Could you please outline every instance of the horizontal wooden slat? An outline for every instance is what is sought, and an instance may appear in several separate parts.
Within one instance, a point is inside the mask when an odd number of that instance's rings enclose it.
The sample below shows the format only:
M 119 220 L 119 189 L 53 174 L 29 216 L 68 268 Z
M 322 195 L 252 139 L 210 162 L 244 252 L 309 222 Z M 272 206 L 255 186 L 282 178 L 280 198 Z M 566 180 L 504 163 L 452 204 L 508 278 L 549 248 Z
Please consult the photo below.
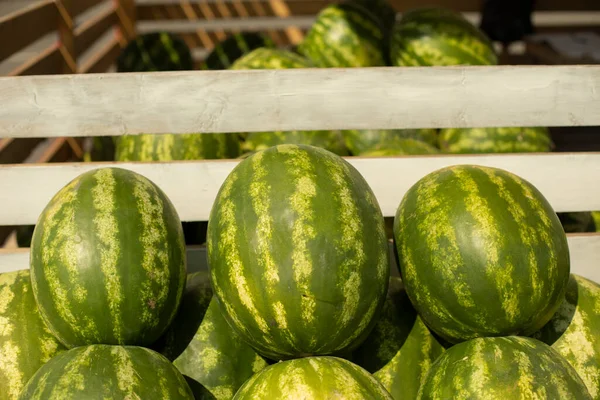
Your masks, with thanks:
M 600 153 L 558 153 L 554 154 L 519 155 L 440 156 L 377 158 L 373 159 L 350 157 L 348 161 L 359 170 L 373 189 L 385 216 L 393 216 L 405 192 L 418 180 L 430 172 L 446 166 L 460 164 L 472 164 L 492 166 L 508 170 L 532 182 L 546 197 L 557 212 L 600 210 Z M 41 211 L 56 192 L 79 174 L 97 168 L 112 165 L 133 170 L 149 178 L 162 188 L 170 198 L 184 221 L 206 221 L 217 193 L 223 181 L 237 164 L 238 160 L 222 161 L 173 162 L 165 163 L 120 163 L 116 164 L 92 163 L 57 164 L 52 165 L 0 166 L 0 225 L 25 225 L 35 223 Z
M 186 71 L 130 74 L 93 74 L 0 78 L 0 137 L 16 137 L 87 136 L 150 133 L 222 132 L 288 130 L 429 128 L 450 127 L 547 126 L 600 126 L 600 66 L 514 66 L 472 67 L 395 67 L 340 69 L 313 69 L 218 71 Z
M 569 234 L 567 236 L 570 253 L 571 268 L 571 272 L 600 283 L 600 269 L 597 261 L 600 257 L 600 234 Z M 29 269 L 29 248 L 22 248 L 20 249 L 0 249 L 0 273 L 26 269 Z M 187 246 L 187 271 L 191 273 L 199 271 L 206 271 L 208 267 L 206 251 L 206 246 Z M 391 275 L 399 276 L 397 264 L 393 255 L 393 245 L 390 241 L 389 246 Z
M 106 0 L 76 0 L 71 2 L 73 3 L 70 6 L 70 11 L 73 16 L 76 16 L 97 5 L 105 1 Z
M 90 58 L 80 69 L 81 74 L 103 73 L 114 63 L 118 56 L 121 49 L 118 39 L 116 37 L 111 40 L 94 54 Z
M 173 20 L 149 21 L 143 21 L 138 23 L 138 29 L 141 34 L 160 30 L 164 30 L 175 33 L 187 33 L 194 32 L 198 30 L 209 31 L 238 29 L 248 31 L 262 31 L 272 29 L 283 29 L 290 27 L 308 28 L 314 23 L 315 17 L 294 17 L 284 18 L 276 17 L 231 18 L 224 18 L 209 20 L 185 20 L 181 19 Z
M 49 47 L 20 66 L 11 71 L 7 76 L 43 75 L 52 74 L 57 74 L 61 72 L 62 58 L 58 45 L 56 44 Z
M 75 31 L 75 51 L 78 57 L 85 51 L 97 40 L 112 26 L 117 23 L 117 16 L 114 7 L 110 7 L 87 21 L 78 27 Z
M 0 62 L 4 60 L 16 52 L 26 47 L 47 34 L 57 29 L 58 13 L 57 9 L 53 1 L 42 1 L 10 14 L 0 17 Z

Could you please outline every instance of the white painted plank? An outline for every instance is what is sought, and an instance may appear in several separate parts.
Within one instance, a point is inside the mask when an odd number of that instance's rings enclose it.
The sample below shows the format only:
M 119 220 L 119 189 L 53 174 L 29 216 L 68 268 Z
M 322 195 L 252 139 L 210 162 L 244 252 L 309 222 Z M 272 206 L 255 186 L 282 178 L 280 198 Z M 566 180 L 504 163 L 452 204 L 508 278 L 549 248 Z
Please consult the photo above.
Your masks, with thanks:
M 517 66 L 472 67 L 392 67 L 341 69 L 310 69 L 231 71 L 197 71 L 124 74 L 86 74 L 0 78 L 0 137 L 88 136 L 151 133 L 219 132 L 372 128 L 392 129 L 397 128 L 512 126 L 600 126 L 600 66 Z
M 571 265 L 571 272 L 600 283 L 600 267 L 598 261 L 600 258 L 600 234 L 567 234 L 569 246 Z M 0 273 L 7 272 L 29 268 L 29 248 L 22 249 L 0 250 Z M 203 246 L 189 246 L 187 249 L 187 269 L 190 273 L 208 269 L 206 254 L 206 248 Z M 392 275 L 398 275 L 398 268 L 393 255 L 393 245 L 390 241 L 389 250 L 390 250 L 391 272 Z
M 385 216 L 393 216 L 405 192 L 418 180 L 428 173 L 443 167 L 458 164 L 478 164 L 506 169 L 532 182 L 546 197 L 557 212 L 600 210 L 600 153 L 551 154 L 523 155 L 441 156 L 370 158 L 348 157 L 348 161 L 355 166 L 365 178 L 375 193 Z M 71 180 L 83 172 L 104 166 L 117 166 L 135 171 L 149 178 L 165 191 L 175 206 L 182 220 L 189 221 L 207 220 L 216 195 L 223 181 L 239 161 L 211 161 L 152 163 L 85 163 L 0 166 L 0 225 L 23 225 L 36 223 L 38 216 L 54 194 Z

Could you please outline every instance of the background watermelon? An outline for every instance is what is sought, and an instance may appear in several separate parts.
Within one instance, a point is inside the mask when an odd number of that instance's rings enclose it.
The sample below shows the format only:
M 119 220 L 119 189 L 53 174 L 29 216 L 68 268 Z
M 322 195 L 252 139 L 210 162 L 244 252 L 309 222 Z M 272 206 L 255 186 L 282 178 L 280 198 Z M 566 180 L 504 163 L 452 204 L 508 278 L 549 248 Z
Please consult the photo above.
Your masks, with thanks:
M 426 324 L 443 338 L 454 343 L 480 336 L 529 335 L 548 322 L 562 301 L 569 278 L 570 266 L 569 253 L 566 236 L 554 211 L 548 202 L 534 186 L 520 177 L 501 169 L 470 165 L 457 165 L 435 171 L 424 177 L 409 189 L 398 208 L 394 223 L 394 234 L 400 269 L 408 295 Z
M 361 153 L 360 156 L 367 157 L 380 157 L 391 156 L 414 155 L 436 154 L 440 152 L 438 149 L 424 142 L 412 139 L 404 139 L 398 141 L 392 145 L 377 149 L 366 151 Z
M 552 318 L 550 322 L 532 336 L 550 345 L 568 361 L 575 369 L 586 385 L 593 399 L 600 399 L 600 285 L 575 274 L 571 274 L 565 298 L 558 310 Z
M 386 65 L 386 58 L 384 54 L 384 33 L 381 24 L 374 15 L 358 5 L 350 2 L 345 2 L 340 4 L 333 4 L 326 7 L 319 13 L 316 20 L 298 47 L 298 52 L 311 60 L 317 67 L 359 67 L 382 66 Z
M 412 139 L 422 141 L 432 146 L 437 146 L 438 140 L 438 136 L 436 130 L 432 129 L 404 129 L 400 130 L 343 130 L 342 133 L 346 146 L 353 155 L 360 155 L 365 152 L 369 151 L 385 149 L 389 147 L 393 147 L 406 139 Z
M 506 128 L 483 128 L 463 129 L 459 128 L 445 129 L 441 129 L 439 137 L 439 145 L 442 150 L 447 153 L 509 153 L 532 152 L 546 152 L 551 151 L 554 146 L 548 129 L 543 127 L 529 128 L 510 127 Z
M 270 48 L 274 48 L 275 44 L 266 34 L 259 32 L 241 32 L 232 34 L 216 45 L 205 59 L 201 69 L 218 70 L 227 69 L 231 67 L 236 60 L 256 49 L 263 47 Z
M 341 156 L 348 155 L 348 151 L 346 147 L 340 131 L 293 131 L 285 132 L 280 131 L 276 132 L 252 132 L 248 134 L 244 143 L 243 148 L 245 152 L 253 152 L 266 149 L 273 146 L 281 144 L 301 144 L 310 145 L 323 148 Z
M 25 387 L 19 398 L 20 400 L 75 399 L 169 399 L 194 400 L 193 395 L 184 378 L 165 357 L 147 348 L 127 346 L 91 345 L 74 348 L 60 354 L 52 359 L 38 370 Z
M 325 357 L 321 356 L 298 359 L 278 363 L 268 367 L 255 375 L 245 383 L 235 395 L 234 400 L 309 399 L 352 399 L 391 400 L 392 398 L 382 386 L 366 371 L 360 367 L 346 360 L 335 357 Z
M 395 399 L 415 399 L 420 386 L 424 379 L 431 365 L 442 353 L 444 349 L 427 328 L 415 311 L 406 293 L 400 277 L 391 276 L 385 303 L 381 314 L 373 330 L 363 343 L 352 355 L 352 361 L 372 373 L 375 377 Z
M 33 236 L 30 261 L 33 292 L 43 318 L 54 335 L 69 348 L 94 343 L 149 345 L 159 338 L 175 316 L 185 285 L 185 265 L 186 257 L 180 220 L 174 207 L 162 190 L 146 178 L 134 172 L 118 168 L 101 168 L 79 175 L 59 191 L 50 201 L 41 214 Z
M 121 52 L 117 60 L 117 72 L 141 72 L 164 71 L 187 70 L 193 70 L 194 66 L 191 51 L 184 41 L 172 33 L 166 32 L 153 32 L 139 35 L 129 43 Z
M 345 160 L 323 149 L 302 145 L 280 145 L 253 154 L 236 166 L 221 186 L 209 218 L 207 249 L 212 285 L 227 320 L 238 333 L 262 355 L 275 360 L 312 355 L 337 354 L 356 347 L 370 331 L 385 298 L 389 276 L 388 250 L 382 214 L 374 194 L 358 171 Z
M 426 7 L 413 10 L 404 14 L 401 20 L 396 23 L 391 40 L 391 61 L 394 66 L 438 66 L 461 65 L 494 65 L 498 63 L 498 57 L 489 38 L 460 14 L 443 8 Z
M 535 339 L 512 336 L 513 337 L 478 338 L 453 346 L 443 353 L 432 366 L 418 394 L 417 400 L 462 398 L 469 399 L 574 399 L 583 400 L 591 398 L 582 380 L 566 360 L 547 345 Z
M 249 69 L 278 69 L 301 68 L 308 68 L 314 66 L 309 59 L 290 51 L 282 49 L 267 48 L 263 47 L 254 50 L 235 61 L 230 69 L 236 70 Z
M 29 269 L 0 274 L 0 400 L 16 399 L 27 382 L 42 365 L 65 349 L 51 333 L 41 318 L 31 288 Z

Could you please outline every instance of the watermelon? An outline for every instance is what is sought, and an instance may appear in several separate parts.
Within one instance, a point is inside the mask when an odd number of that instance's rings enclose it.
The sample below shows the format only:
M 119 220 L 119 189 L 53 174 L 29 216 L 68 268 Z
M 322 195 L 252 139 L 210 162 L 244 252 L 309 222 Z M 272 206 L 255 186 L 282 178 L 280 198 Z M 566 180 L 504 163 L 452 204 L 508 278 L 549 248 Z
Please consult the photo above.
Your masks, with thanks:
M 23 400 L 70 399 L 108 399 L 117 400 L 142 399 L 147 400 L 158 399 L 194 399 L 191 391 L 184 378 L 165 357 L 150 349 L 133 346 L 114 346 L 101 344 L 78 347 L 59 354 L 39 369 L 26 385 L 19 398 Z
M 268 363 L 262 358 L 233 331 L 221 314 L 220 307 L 212 294 L 208 272 L 204 271 L 188 275 L 186 288 L 178 314 L 164 337 L 164 346 L 161 353 L 171 360 L 181 373 L 190 381 L 194 381 L 211 393 L 213 397 L 219 400 L 231 399 L 240 386 L 255 373 L 266 367 Z M 196 385 L 191 385 L 193 390 Z
M 56 355 L 65 350 L 64 346 L 51 334 L 48 328 L 41 318 L 32 292 L 29 269 L 20 271 L 10 272 L 0 274 L 0 400 L 16 399 L 26 383 L 40 367 Z
M 406 13 L 394 28 L 390 44 L 391 62 L 397 66 L 439 66 L 462 65 L 498 65 L 498 58 L 491 41 L 484 33 L 458 13 L 442 8 L 427 7 L 416 9 Z
M 57 192 L 41 213 L 32 240 L 30 261 L 32 288 L 43 319 L 57 338 L 69 348 L 90 344 L 149 345 L 159 338 L 175 316 L 185 285 L 186 276 L 185 271 L 186 255 L 180 219 L 173 205 L 161 189 L 145 177 L 129 170 L 105 167 L 89 171 L 78 176 Z
M 552 150 L 554 146 L 548 129 L 543 127 L 524 128 L 514 127 L 506 128 L 482 128 L 464 129 L 460 128 L 446 129 L 441 129 L 439 137 L 439 145 L 442 150 L 447 153 L 510 153 L 533 152 L 548 152 Z
M 230 68 L 235 61 L 245 55 L 256 49 L 264 47 L 269 48 L 274 48 L 275 44 L 266 34 L 259 32 L 241 32 L 232 34 L 215 46 L 206 58 L 203 64 L 203 69 L 214 70 L 221 70 Z
M 414 399 L 432 363 L 443 353 L 444 349 L 424 324 L 412 306 L 400 278 L 393 276 L 390 280 L 387 296 L 382 312 L 372 332 L 352 355 L 352 361 L 365 369 L 375 377 L 395 399 Z
M 279 69 L 302 68 L 309 68 L 314 66 L 310 60 L 300 55 L 287 50 L 262 47 L 254 50 L 245 55 L 234 62 L 230 69 L 234 70 L 257 69 Z
M 422 178 L 407 191 L 397 210 L 394 225 L 394 236 L 401 274 L 409 297 L 426 324 L 444 339 L 453 343 L 484 336 L 530 335 L 547 323 L 558 308 L 564 296 L 570 273 L 570 259 L 566 235 L 555 212 L 542 194 L 529 182 L 505 170 L 474 165 L 455 165 L 435 171 Z
M 341 156 L 349 155 L 342 136 L 339 131 L 279 131 L 277 132 L 253 132 L 248 134 L 243 146 L 244 150 L 248 152 L 253 152 L 266 149 L 273 146 L 281 144 L 301 144 L 310 145 L 323 148 Z
M 575 274 L 571 274 L 565 298 L 557 312 L 553 316 L 550 322 L 532 336 L 551 346 L 567 360 L 575 369 L 586 385 L 593 399 L 600 399 L 600 285 Z
M 207 242 L 207 254 L 213 289 L 226 319 L 242 338 L 265 357 L 276 360 L 306 356 L 339 354 L 354 348 L 368 335 L 384 302 L 390 273 L 387 243 L 383 218 L 377 199 L 364 179 L 354 167 L 339 156 L 317 147 L 304 145 L 279 145 L 253 154 L 239 163 L 225 180 L 218 193 L 209 218 Z
M 515 336 L 503 337 L 477 338 L 453 346 L 443 353 L 432 366 L 417 396 L 417 400 L 458 398 L 467 399 L 574 399 L 583 400 L 592 398 L 574 368 L 561 356 L 549 346 L 535 339 Z
M 596 229 L 596 231 L 600 232 L 600 211 L 596 211 L 592 212 L 592 217 L 593 217 Z
M 569 212 L 567 213 L 557 213 L 560 221 L 566 233 L 577 233 L 594 232 L 596 229 L 596 225 L 591 212 Z
M 401 129 L 397 130 L 344 130 L 342 133 L 346 146 L 353 155 L 360 155 L 364 152 L 390 147 L 406 139 L 413 139 L 422 141 L 432 146 L 436 146 L 438 141 L 437 133 L 435 129 Z
M 247 381 L 234 396 L 233 400 L 310 399 L 364 399 L 377 400 L 382 399 L 391 400 L 392 398 L 386 390 L 365 370 L 349 361 L 337 357 L 325 356 L 320 356 L 291 360 L 277 363 L 266 368 Z
M 387 65 L 384 48 L 384 35 L 383 28 L 375 16 L 368 12 L 364 8 L 348 2 L 333 4 L 326 7 L 319 13 L 316 20 L 298 47 L 298 52 L 310 59 L 317 67 L 361 67 L 382 66 Z
M 229 133 L 223 134 L 149 134 L 120 136 L 117 140 L 115 157 L 117 161 L 160 161 L 183 160 L 219 159 L 234 159 L 240 155 L 240 144 L 237 135 Z
M 31 241 L 35 227 L 35 225 L 23 225 L 17 227 L 16 232 L 16 239 L 18 247 L 23 247 L 27 248 L 31 246 Z
M 144 72 L 161 71 L 194 70 L 194 65 L 190 49 L 184 41 L 174 34 L 166 32 L 153 32 L 141 35 L 129 42 L 119 55 L 117 61 L 117 72 Z
M 375 16 L 383 28 L 384 36 L 389 32 L 391 32 L 396 20 L 396 11 L 392 5 L 386 0 L 350 0 L 346 2 L 349 3 L 354 4 L 362 7 Z
M 360 156 L 369 157 L 401 156 L 404 155 L 418 155 L 435 154 L 440 153 L 438 149 L 424 142 L 413 139 L 403 139 L 398 141 L 392 145 L 377 149 L 366 151 L 360 154 Z

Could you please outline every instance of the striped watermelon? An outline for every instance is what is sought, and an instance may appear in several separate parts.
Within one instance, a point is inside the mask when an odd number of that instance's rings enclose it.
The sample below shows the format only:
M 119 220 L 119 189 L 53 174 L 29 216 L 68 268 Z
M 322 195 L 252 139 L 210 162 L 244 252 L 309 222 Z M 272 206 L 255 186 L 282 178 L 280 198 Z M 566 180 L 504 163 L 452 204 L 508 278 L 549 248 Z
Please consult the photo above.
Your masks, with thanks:
M 426 324 L 443 338 L 453 343 L 481 336 L 529 335 L 548 322 L 559 306 L 564 296 L 570 273 L 569 251 L 566 237 L 559 220 L 549 203 L 533 185 L 518 176 L 500 169 L 470 165 L 457 165 L 435 171 L 427 175 L 410 188 L 399 205 L 394 222 L 394 234 L 400 269 L 408 295 Z
M 118 168 L 101 168 L 81 174 L 61 189 L 50 201 L 40 216 L 33 236 L 30 261 L 33 292 L 43 318 L 54 335 L 69 348 L 89 344 L 119 344 L 150 345 L 163 333 L 175 315 L 185 286 L 185 265 L 186 257 L 181 224 L 175 208 L 162 190 L 146 178 L 134 172 Z
M 256 49 L 264 47 L 270 48 L 274 48 L 275 44 L 266 34 L 259 32 L 241 32 L 232 34 L 216 45 L 206 58 L 201 69 L 216 70 L 229 69 L 235 61 L 245 55 Z
M 62 400 L 89 399 L 110 399 L 114 400 L 153 399 L 194 399 L 191 391 L 184 378 L 165 357 L 147 348 L 130 346 L 90 345 L 75 348 L 60 354 L 41 367 L 24 388 L 19 398 L 23 400 L 38 400 L 58 399 Z
M 284 361 L 270 366 L 255 375 L 245 383 L 235 395 L 233 400 L 312 399 L 363 399 L 377 400 L 382 399 L 391 400 L 392 398 L 386 390 L 366 371 L 360 367 L 346 360 L 336 357 L 320 356 Z
M 234 62 L 230 69 L 234 70 L 257 69 L 279 69 L 302 68 L 307 68 L 314 67 L 310 60 L 300 55 L 287 50 L 262 47 L 254 50 L 245 55 Z
M 190 49 L 183 40 L 171 33 L 165 32 L 154 32 L 140 35 L 129 43 L 122 51 L 117 60 L 117 72 L 144 72 L 161 71 L 194 70 L 194 65 Z
M 319 13 L 316 20 L 298 47 L 298 51 L 311 60 L 317 67 L 359 67 L 382 66 L 386 65 L 384 46 L 384 35 L 382 27 L 373 14 L 367 12 L 364 8 L 348 2 L 333 4 L 326 7 Z
M 208 228 L 207 251 L 213 289 L 227 320 L 238 333 L 262 355 L 275 360 L 314 355 L 340 354 L 357 346 L 371 330 L 384 301 L 390 272 L 384 222 L 377 200 L 369 186 L 357 170 L 342 158 L 322 149 L 304 145 L 279 145 L 254 154 L 239 163 L 224 181 L 211 211 Z
M 458 13 L 442 8 L 421 8 L 406 13 L 400 21 L 395 25 L 391 40 L 391 62 L 397 66 L 438 66 L 461 65 L 498 65 L 498 58 L 491 42 L 487 36 Z
M 593 399 L 600 399 L 600 285 L 575 274 L 571 274 L 565 298 L 560 307 L 549 323 L 532 336 L 550 345 L 564 357 L 576 370 L 586 385 Z
M 432 366 L 418 394 L 417 400 L 450 399 L 455 398 L 480 400 L 497 399 L 571 399 L 584 400 L 592 398 L 577 373 L 564 358 L 546 344 L 531 338 L 512 336 L 509 337 L 478 338 L 453 346 L 443 353 Z
M 593 217 L 596 229 L 596 231 L 600 232 L 600 211 L 596 211 L 592 212 L 592 217 Z
M 398 130 L 344 130 L 342 133 L 346 146 L 350 151 L 352 155 L 360 155 L 364 152 L 391 147 L 400 142 L 406 139 L 413 139 L 422 141 L 432 146 L 436 146 L 438 142 L 438 137 L 436 129 L 402 129 Z
M 342 136 L 339 131 L 279 131 L 277 132 L 253 132 L 248 134 L 244 143 L 243 148 L 246 152 L 253 152 L 263 150 L 276 145 L 283 144 L 301 144 L 310 145 L 323 148 L 341 156 L 349 155 Z
M 399 140 L 395 143 L 384 147 L 363 152 L 359 155 L 365 157 L 380 157 L 391 156 L 414 155 L 436 154 L 440 152 L 438 149 L 424 142 L 413 139 L 402 139 L 404 140 Z
M 355 4 L 364 8 L 376 17 L 383 28 L 384 36 L 389 32 L 391 32 L 396 20 L 396 11 L 392 5 L 386 0 L 348 0 L 347 3 Z
M 450 153 L 509 153 L 532 152 L 547 152 L 552 150 L 554 146 L 548 129 L 543 127 L 529 128 L 510 127 L 506 128 L 485 128 L 463 129 L 459 128 L 447 129 L 441 129 L 439 137 L 439 145 L 443 152 Z
M 115 161 L 160 161 L 183 160 L 219 159 L 234 159 L 240 155 L 240 146 L 239 139 L 236 134 L 229 133 L 223 134 L 149 134 L 120 136 L 117 140 Z
M 267 362 L 262 358 L 234 332 L 223 317 L 216 299 L 212 297 L 208 272 L 204 271 L 188 275 L 187 285 L 178 314 L 165 335 L 165 346 L 161 353 L 169 358 L 184 376 L 200 384 L 218 400 L 231 399 L 240 386 L 253 375 L 267 366 Z M 197 385 L 192 385 L 192 390 Z
M 0 274 L 0 400 L 9 400 L 16 399 L 27 382 L 39 368 L 53 357 L 65 349 L 51 333 L 41 318 L 32 292 L 29 269 Z
M 424 379 L 432 363 L 443 353 L 444 349 L 427 328 L 412 306 L 399 277 L 391 277 L 386 300 L 381 314 L 374 329 L 364 342 L 352 355 L 352 361 L 364 368 L 376 378 L 395 399 L 415 399 L 420 386 Z

